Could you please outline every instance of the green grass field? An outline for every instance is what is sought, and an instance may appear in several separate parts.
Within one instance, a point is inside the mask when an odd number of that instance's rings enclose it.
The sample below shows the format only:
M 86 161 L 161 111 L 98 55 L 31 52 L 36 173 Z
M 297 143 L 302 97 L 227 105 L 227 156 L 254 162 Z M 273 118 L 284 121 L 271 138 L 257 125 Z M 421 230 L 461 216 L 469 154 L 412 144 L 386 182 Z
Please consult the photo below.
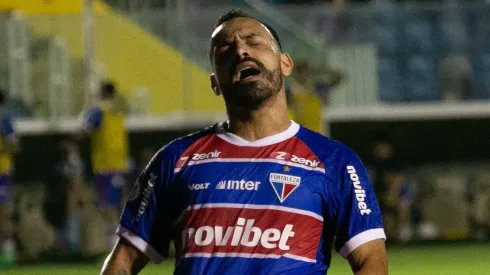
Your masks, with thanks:
M 397 275 L 475 275 L 490 275 L 490 244 L 473 245 L 463 244 L 461 245 L 415 246 L 407 247 L 392 247 L 388 251 L 390 274 Z M 0 270 L 0 274 L 9 275 L 45 275 L 98 274 L 101 263 L 95 264 L 75 265 L 46 265 L 22 266 L 4 270 Z M 148 265 L 141 274 L 147 275 L 154 274 L 163 275 L 172 274 L 173 268 L 173 262 L 167 261 L 160 265 Z M 335 275 L 352 274 L 346 261 L 339 256 L 335 256 L 328 274 Z

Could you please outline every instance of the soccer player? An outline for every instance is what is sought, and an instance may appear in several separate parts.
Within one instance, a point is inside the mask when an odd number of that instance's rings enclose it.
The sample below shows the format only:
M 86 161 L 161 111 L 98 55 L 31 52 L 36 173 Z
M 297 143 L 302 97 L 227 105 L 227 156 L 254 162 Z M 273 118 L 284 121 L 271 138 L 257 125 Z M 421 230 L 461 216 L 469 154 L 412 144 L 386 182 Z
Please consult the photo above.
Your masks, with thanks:
M 121 203 L 122 189 L 124 185 L 127 171 L 128 161 L 128 148 L 127 134 L 125 130 L 125 126 L 124 113 L 117 103 L 117 92 L 113 83 L 108 82 L 102 84 L 100 91 L 100 99 L 96 107 L 89 109 L 84 116 L 83 128 L 91 137 L 91 159 L 98 205 L 109 224 L 108 241 L 108 245 L 112 247 L 117 241 L 117 237 L 114 233 L 119 218 Z
M 10 118 L 6 113 L 5 106 L 7 99 L 6 95 L 4 91 L 0 91 L 0 266 L 10 265 L 15 262 L 15 250 L 12 233 L 13 228 L 12 227 L 11 215 L 12 213 L 9 199 L 12 199 L 11 177 L 12 167 L 12 155 L 18 151 L 19 147 L 18 140 L 14 131 L 12 122 Z
M 282 78 L 290 75 L 293 69 L 293 62 L 288 54 L 282 52 L 279 39 L 272 28 L 244 13 L 232 11 L 220 17 L 211 38 L 210 57 L 213 70 L 211 85 L 215 93 L 224 97 L 229 120 L 169 143 L 155 155 L 137 181 L 127 202 L 117 231 L 120 240 L 104 264 L 102 274 L 137 274 L 149 260 L 158 263 L 168 256 L 169 243 L 173 238 L 176 249 L 175 274 L 325 274 L 330 266 L 332 245 L 347 259 L 356 274 L 387 274 L 387 266 L 382 219 L 372 187 L 362 163 L 353 151 L 339 143 L 307 129 L 288 119 L 286 97 Z

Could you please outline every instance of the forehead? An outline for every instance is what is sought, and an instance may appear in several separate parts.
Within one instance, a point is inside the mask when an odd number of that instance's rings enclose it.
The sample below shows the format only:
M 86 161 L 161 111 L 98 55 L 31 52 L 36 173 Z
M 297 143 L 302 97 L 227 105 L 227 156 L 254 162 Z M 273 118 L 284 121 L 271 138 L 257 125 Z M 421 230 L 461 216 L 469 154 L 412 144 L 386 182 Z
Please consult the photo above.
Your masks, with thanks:
M 224 40 L 231 38 L 236 35 L 246 35 L 252 33 L 256 35 L 261 35 L 272 39 L 272 35 L 266 27 L 261 23 L 253 19 L 249 18 L 236 18 L 221 25 L 216 28 L 211 37 L 213 41 L 217 41 Z

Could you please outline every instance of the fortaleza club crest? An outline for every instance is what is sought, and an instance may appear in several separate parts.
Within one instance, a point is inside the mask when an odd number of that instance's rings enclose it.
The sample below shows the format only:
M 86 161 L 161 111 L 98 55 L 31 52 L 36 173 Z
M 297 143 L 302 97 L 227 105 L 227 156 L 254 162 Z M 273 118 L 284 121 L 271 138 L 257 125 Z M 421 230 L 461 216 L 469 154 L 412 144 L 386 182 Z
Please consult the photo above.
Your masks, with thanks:
M 273 188 L 281 203 L 299 186 L 301 181 L 301 177 L 294 176 L 283 174 L 275 173 L 271 173 L 269 179 L 270 182 Z

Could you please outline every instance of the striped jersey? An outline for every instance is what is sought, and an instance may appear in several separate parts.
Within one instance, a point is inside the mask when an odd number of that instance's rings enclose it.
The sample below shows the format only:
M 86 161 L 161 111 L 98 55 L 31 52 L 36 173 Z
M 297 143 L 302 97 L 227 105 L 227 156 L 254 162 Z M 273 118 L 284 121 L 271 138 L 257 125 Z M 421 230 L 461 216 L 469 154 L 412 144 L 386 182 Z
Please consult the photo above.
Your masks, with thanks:
M 191 135 L 175 140 L 164 147 L 155 155 L 136 182 L 125 206 L 117 232 L 156 263 L 160 262 L 168 255 L 169 243 L 174 240 L 176 252 L 175 274 L 325 274 L 330 264 L 332 246 L 345 257 L 362 244 L 377 239 L 385 239 L 380 211 L 370 182 L 362 162 L 352 150 L 341 144 L 292 122 L 290 127 L 284 132 L 252 142 L 247 141 L 224 130 L 223 124 L 218 124 Z

